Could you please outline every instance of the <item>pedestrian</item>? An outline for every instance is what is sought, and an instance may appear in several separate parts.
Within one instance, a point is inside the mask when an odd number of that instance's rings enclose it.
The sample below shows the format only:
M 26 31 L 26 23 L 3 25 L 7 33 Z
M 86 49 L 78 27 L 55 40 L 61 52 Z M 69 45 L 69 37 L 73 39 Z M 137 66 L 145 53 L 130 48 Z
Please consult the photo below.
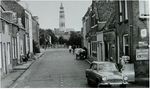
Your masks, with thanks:
M 122 72 L 125 68 L 125 62 L 122 57 L 121 59 L 120 57 L 119 62 L 119 71 Z
M 70 44 L 69 47 L 69 53 L 71 53 L 72 46 Z
M 87 60 L 88 53 L 88 49 L 85 47 L 82 48 L 85 50 L 85 57 Z
M 73 53 L 74 55 L 75 51 L 75 47 L 76 48 L 74 44 L 72 47 Z
M 127 56 L 122 56 L 121 61 L 122 67 L 122 71 L 123 69 L 124 71 L 125 67 Z

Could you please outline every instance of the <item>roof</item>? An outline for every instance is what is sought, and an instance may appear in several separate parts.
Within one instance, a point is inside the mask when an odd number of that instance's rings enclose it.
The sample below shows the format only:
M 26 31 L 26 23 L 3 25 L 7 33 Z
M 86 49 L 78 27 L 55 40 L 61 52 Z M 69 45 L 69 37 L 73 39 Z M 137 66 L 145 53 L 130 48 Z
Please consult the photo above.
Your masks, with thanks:
M 17 17 L 22 17 L 23 11 L 24 13 L 24 8 L 19 4 L 15 1 L 13 0 L 11 1 L 2 1 L 2 3 L 4 7 L 4 9 L 8 11 L 12 11 L 17 13 Z

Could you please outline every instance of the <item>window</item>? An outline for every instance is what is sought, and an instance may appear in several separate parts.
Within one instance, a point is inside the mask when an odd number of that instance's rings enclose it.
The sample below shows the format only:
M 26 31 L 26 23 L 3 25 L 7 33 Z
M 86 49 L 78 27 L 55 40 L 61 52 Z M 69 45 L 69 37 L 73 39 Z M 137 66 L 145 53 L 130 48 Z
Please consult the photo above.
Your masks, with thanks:
M 2 31 L 2 20 L 0 18 L 0 34 Z
M 119 0 L 119 12 L 122 13 L 122 4 L 121 0 Z
M 93 70 L 97 70 L 97 64 L 92 64 L 91 69 Z
M 60 18 L 64 18 L 64 14 L 60 14 Z
M 60 13 L 64 13 L 64 11 L 60 11 Z
M 123 19 L 122 12 L 122 2 L 123 1 L 119 0 L 119 22 L 122 22 L 123 21 L 122 17 Z
M 64 27 L 66 25 L 63 23 L 61 23 L 61 27 Z
M 5 23 L 6 22 L 2 21 L 2 33 L 5 34 Z
M 2 57 L 3 53 L 2 55 L 2 42 L 0 42 L 0 60 L 1 58 L 0 63 L 0 68 L 2 68 L 2 59 L 3 61 Z
M 128 56 L 129 55 L 128 51 L 129 53 L 129 43 L 128 34 L 124 34 L 126 35 L 123 35 L 123 51 L 125 56 Z
M 91 17 L 92 22 L 91 20 L 92 24 L 91 22 L 92 25 L 92 28 L 96 27 L 97 24 L 96 15 L 94 12 Z
M 124 4 L 125 8 L 125 20 L 128 20 L 128 11 L 127 6 L 128 8 L 127 4 L 127 0 L 125 0 L 124 2 L 125 6 Z
M 139 14 L 140 18 L 148 18 L 149 16 L 149 4 L 148 0 L 139 0 Z
M 9 24 L 7 23 L 5 23 L 5 33 L 8 34 L 9 32 Z

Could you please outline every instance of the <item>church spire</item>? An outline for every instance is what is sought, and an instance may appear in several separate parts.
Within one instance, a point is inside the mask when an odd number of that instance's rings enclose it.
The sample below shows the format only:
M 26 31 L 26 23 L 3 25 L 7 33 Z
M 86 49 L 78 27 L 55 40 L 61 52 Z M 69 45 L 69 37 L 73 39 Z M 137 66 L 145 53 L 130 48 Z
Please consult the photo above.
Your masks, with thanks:
M 61 3 L 60 9 L 63 9 L 64 8 L 62 2 Z
M 60 6 L 59 19 L 59 30 L 61 31 L 65 31 L 63 32 L 67 31 L 65 29 L 65 14 L 63 5 L 62 2 Z

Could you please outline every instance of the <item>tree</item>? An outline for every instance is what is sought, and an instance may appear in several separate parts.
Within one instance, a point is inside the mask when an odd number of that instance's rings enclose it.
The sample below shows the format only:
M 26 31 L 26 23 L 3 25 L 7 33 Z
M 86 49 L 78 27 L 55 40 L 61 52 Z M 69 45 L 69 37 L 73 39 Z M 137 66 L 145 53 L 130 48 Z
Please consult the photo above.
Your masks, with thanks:
M 40 44 L 41 45 L 45 45 L 46 40 L 45 33 L 44 29 L 40 29 L 39 32 Z
M 51 43 L 54 44 L 58 42 L 58 39 L 52 31 L 51 29 L 40 29 L 39 36 L 40 34 L 40 45 L 50 45 L 49 38 L 51 35 Z
M 58 39 L 52 31 L 51 29 L 47 29 L 46 32 L 50 37 L 51 35 L 51 40 L 52 44 L 54 44 L 58 42 Z
M 70 45 L 75 45 L 79 47 L 81 47 L 82 43 L 82 37 L 80 33 L 76 32 L 71 32 L 70 37 L 68 43 Z
M 33 40 L 33 53 L 35 54 L 36 53 L 40 53 L 40 49 L 38 43 L 37 42 Z
M 60 36 L 59 39 L 59 44 L 63 44 L 67 42 L 66 41 L 63 37 L 64 36 Z

